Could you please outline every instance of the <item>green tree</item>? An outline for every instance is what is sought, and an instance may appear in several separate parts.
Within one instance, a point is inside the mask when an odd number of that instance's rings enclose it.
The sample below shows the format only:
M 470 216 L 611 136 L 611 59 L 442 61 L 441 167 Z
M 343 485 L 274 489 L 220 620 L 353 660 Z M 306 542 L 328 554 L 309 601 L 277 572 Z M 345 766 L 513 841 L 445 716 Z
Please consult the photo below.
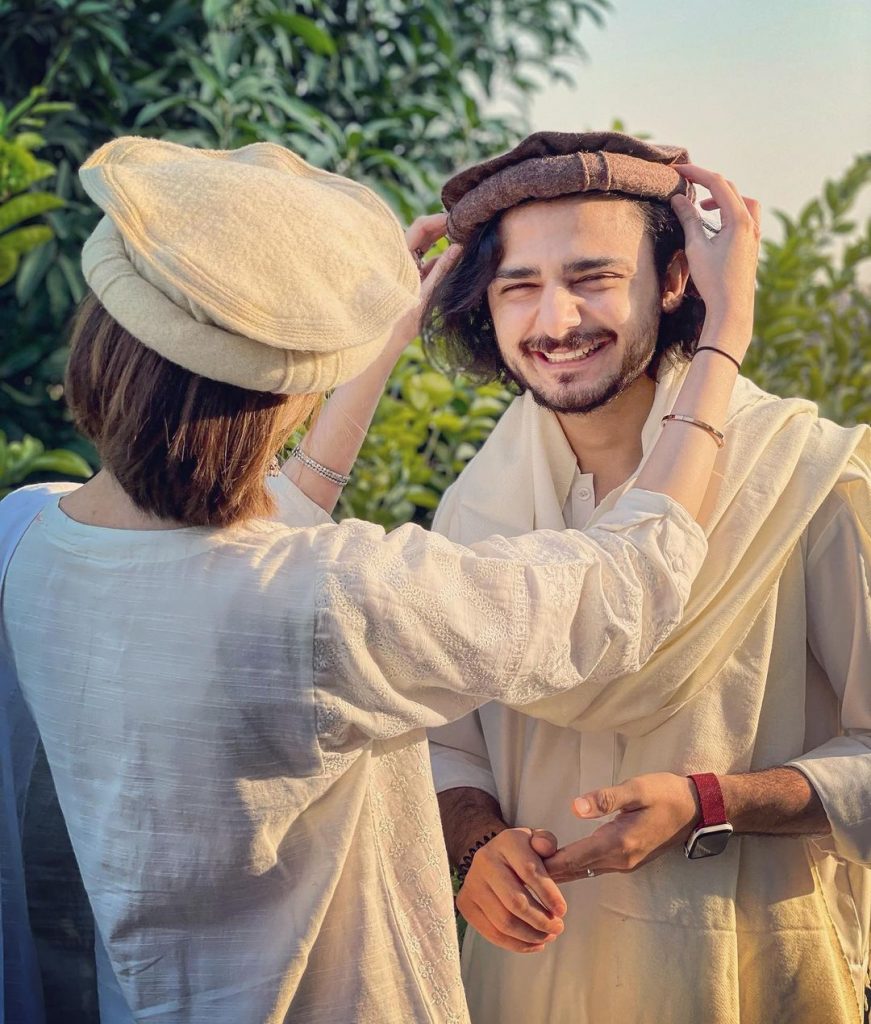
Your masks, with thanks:
M 820 198 L 811 200 L 794 220 L 779 212 L 783 238 L 763 242 L 759 271 L 754 342 L 747 355 L 747 373 L 762 387 L 778 395 L 807 397 L 817 403 L 822 414 L 846 425 L 871 421 L 871 274 L 871 217 L 861 224 L 856 218 L 856 204 L 871 182 L 871 155 L 860 155 L 840 178 L 826 183 Z
M 57 195 L 31 187 L 55 175 L 55 166 L 33 155 L 46 144 L 38 129 L 44 127 L 46 116 L 69 108 L 68 104 L 47 102 L 42 88 L 35 88 L 9 111 L 0 103 L 0 287 L 14 281 L 23 256 L 35 254 L 54 238 L 51 226 L 33 220 L 64 205 Z M 26 434 L 20 441 L 7 442 L 5 433 L 0 429 L 0 498 L 35 474 L 41 473 L 80 476 L 90 476 L 90 467 L 79 455 L 60 449 L 47 452 L 40 441 Z M 5 379 L 32 358 L 26 348 L 0 354 L 0 391 L 14 402 L 27 404 L 28 396 L 18 393 Z

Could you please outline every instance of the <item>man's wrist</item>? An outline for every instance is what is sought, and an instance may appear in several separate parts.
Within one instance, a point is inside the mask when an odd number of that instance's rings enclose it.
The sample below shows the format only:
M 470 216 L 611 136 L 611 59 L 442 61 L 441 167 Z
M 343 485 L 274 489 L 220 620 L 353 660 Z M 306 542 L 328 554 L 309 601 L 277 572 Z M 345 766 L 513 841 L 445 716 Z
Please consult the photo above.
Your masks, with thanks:
M 458 867 L 469 852 L 480 841 L 492 833 L 498 834 L 509 827 L 502 817 L 498 802 L 488 793 L 471 787 L 460 787 L 439 792 L 438 799 L 448 859 L 452 867 Z
M 454 844 L 456 857 L 449 855 L 451 866 L 459 869 L 471 852 L 477 849 L 479 844 L 484 844 L 509 827 L 500 817 L 491 815 L 473 820 L 468 829 L 464 829 L 458 836 L 458 843 Z
M 736 834 L 781 835 L 827 834 L 831 828 L 820 798 L 806 776 L 796 768 L 780 766 L 774 768 L 748 773 L 718 776 L 723 795 L 726 815 Z

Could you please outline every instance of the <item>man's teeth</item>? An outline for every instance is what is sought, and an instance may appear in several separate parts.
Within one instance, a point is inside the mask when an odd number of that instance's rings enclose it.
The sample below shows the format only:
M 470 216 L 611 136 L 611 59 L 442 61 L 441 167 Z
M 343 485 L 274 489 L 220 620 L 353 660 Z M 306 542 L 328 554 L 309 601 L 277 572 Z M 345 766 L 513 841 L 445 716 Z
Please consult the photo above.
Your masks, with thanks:
M 548 362 L 553 363 L 559 363 L 578 360 L 586 357 L 603 346 L 605 341 L 589 345 L 582 349 L 573 350 L 565 352 L 561 352 L 541 353 Z

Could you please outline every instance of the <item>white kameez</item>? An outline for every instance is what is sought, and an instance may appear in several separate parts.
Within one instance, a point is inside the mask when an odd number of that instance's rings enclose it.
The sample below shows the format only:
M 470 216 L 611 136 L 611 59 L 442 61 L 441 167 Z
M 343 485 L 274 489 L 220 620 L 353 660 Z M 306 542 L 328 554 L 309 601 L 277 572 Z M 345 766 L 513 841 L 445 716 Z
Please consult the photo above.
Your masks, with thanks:
M 573 797 L 643 772 L 740 772 L 790 762 L 810 777 L 830 818 L 831 837 L 736 837 L 721 857 L 688 862 L 678 847 L 632 874 L 608 874 L 566 885 L 565 932 L 542 953 L 524 957 L 496 947 L 470 927 L 462 950 L 463 975 L 473 1024 L 599 1024 L 610 1021 L 687 1024 L 846 1024 L 861 1019 L 859 1003 L 867 970 L 871 921 L 871 631 L 868 434 L 825 429 L 835 437 L 826 458 L 810 444 L 802 460 L 800 423 L 817 424 L 809 403 L 776 401 L 740 378 L 731 405 L 719 472 L 725 479 L 712 515 L 709 553 L 683 623 L 637 678 L 616 683 L 614 693 L 635 694 L 640 723 L 632 721 L 632 704 L 588 708 L 580 725 L 566 730 L 495 703 L 430 734 L 436 790 L 472 786 L 495 797 L 508 823 L 550 829 L 562 845 L 592 833 L 602 822 L 577 820 L 570 809 Z M 434 526 L 464 544 L 495 530 L 510 535 L 535 527 L 584 527 L 598 515 L 591 476 L 583 474 L 557 420 L 526 397 L 517 400 L 442 504 Z M 683 377 L 675 373 L 662 381 L 641 438 L 645 454 L 651 449 Z M 772 629 L 765 633 L 753 628 L 753 583 L 771 572 Z M 793 528 L 785 566 L 772 568 L 763 555 Z M 756 538 L 756 549 L 745 573 L 728 560 Z M 728 635 L 730 596 L 742 625 L 734 642 Z M 781 476 L 756 464 L 768 451 Z M 828 465 L 832 485 L 813 488 L 807 481 L 823 478 Z M 671 716 L 650 716 L 658 698 Z M 795 508 L 807 513 L 807 523 L 794 525 Z M 788 495 L 788 484 L 804 482 L 804 492 Z M 742 467 L 749 477 L 734 483 Z
M 79 525 L 51 500 L 24 536 L 12 560 L 3 594 L 3 619 L 22 690 L 39 727 L 82 875 L 115 974 L 137 1020 L 183 1024 L 306 1024 L 463 1022 L 468 1019 L 460 981 L 448 874 L 423 732 L 500 695 L 518 705 L 548 695 L 536 712 L 564 725 L 574 720 L 577 705 L 644 661 L 676 623 L 706 548 L 703 534 L 680 507 L 662 496 L 634 490 L 590 532 L 490 540 L 466 550 L 411 526 L 389 534 L 361 521 L 333 524 L 281 477 L 279 522 L 260 521 L 227 530 L 125 531 Z

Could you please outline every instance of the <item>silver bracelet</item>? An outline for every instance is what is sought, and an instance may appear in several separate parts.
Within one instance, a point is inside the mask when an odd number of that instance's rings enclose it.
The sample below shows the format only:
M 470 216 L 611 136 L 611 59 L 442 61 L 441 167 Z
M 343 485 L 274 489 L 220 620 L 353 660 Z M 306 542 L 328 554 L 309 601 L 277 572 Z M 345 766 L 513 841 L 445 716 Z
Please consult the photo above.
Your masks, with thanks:
M 300 446 L 293 448 L 290 454 L 311 470 L 331 482 L 342 487 L 346 486 L 350 481 L 350 476 L 341 474 L 323 465 L 314 459 L 302 450 Z
M 669 421 L 675 421 L 689 424 L 701 429 L 708 433 L 714 441 L 719 449 L 724 447 L 725 441 L 724 434 L 711 425 L 706 422 L 684 414 L 670 414 L 663 417 L 661 422 L 664 424 Z

